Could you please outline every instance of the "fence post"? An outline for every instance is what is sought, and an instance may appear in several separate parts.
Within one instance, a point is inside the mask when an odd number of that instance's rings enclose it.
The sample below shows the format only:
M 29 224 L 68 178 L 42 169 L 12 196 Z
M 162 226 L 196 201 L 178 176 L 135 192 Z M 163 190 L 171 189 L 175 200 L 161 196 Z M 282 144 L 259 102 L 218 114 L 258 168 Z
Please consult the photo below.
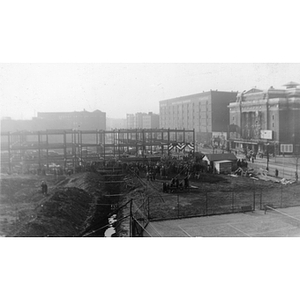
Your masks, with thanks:
M 255 190 L 254 188 L 253 197 L 253 211 L 255 211 L 255 204 L 256 206 L 255 199 Z
M 130 225 L 129 223 L 130 227 L 130 231 L 129 229 L 130 235 L 131 238 L 133 235 L 133 228 L 132 224 L 133 220 L 132 216 L 133 218 L 132 207 L 132 201 L 133 201 L 131 198 L 130 205 Z
M 177 195 L 177 217 L 178 219 L 180 215 L 179 208 L 179 195 Z
M 262 207 L 262 189 L 260 189 L 260 210 L 264 209 Z
M 206 191 L 206 196 L 205 207 L 206 213 L 204 214 L 208 215 L 208 194 Z
M 232 213 L 234 213 L 234 193 L 232 190 Z
M 281 184 L 281 192 L 280 205 L 281 209 L 282 207 L 282 200 L 283 188 L 283 184 Z
M 148 210 L 147 214 L 148 218 L 149 221 L 150 219 L 150 204 L 149 197 L 150 199 L 149 195 L 147 201 L 148 199 L 148 209 L 146 210 Z

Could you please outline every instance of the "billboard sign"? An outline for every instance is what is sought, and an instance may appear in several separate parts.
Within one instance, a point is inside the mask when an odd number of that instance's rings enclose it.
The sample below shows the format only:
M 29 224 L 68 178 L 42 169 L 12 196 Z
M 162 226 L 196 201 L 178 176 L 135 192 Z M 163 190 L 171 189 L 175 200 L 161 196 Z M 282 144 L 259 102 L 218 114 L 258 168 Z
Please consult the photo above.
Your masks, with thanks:
M 272 130 L 261 130 L 261 139 L 265 139 L 272 140 Z

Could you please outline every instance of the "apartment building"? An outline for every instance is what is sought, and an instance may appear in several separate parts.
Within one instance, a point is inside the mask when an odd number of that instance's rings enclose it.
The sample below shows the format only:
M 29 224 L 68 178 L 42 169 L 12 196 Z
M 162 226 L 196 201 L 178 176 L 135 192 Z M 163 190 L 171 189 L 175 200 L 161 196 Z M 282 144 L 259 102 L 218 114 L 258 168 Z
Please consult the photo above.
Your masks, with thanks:
M 227 130 L 229 122 L 229 111 L 228 106 L 230 102 L 234 102 L 236 99 L 237 92 L 215 91 L 211 91 L 180 97 L 164 100 L 159 102 L 160 120 L 160 127 L 163 128 L 191 129 L 195 129 L 196 141 L 199 143 L 207 143 L 211 144 L 213 138 L 222 137 L 224 141 L 227 139 Z

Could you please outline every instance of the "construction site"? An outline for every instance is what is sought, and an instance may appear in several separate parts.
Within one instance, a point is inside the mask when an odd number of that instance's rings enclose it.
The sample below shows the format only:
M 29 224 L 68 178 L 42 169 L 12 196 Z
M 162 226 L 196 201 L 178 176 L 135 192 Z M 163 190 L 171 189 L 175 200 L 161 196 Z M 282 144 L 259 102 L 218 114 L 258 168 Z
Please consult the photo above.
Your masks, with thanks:
M 300 185 L 294 181 L 277 178 L 261 170 L 248 167 L 237 167 L 234 162 L 228 170 L 229 160 L 208 165 L 204 154 L 195 152 L 194 130 L 147 130 L 132 130 L 75 132 L 71 131 L 49 132 L 1 133 L 1 199 L 0 232 L 2 236 L 31 237 L 150 237 L 173 236 L 238 236 L 249 236 L 244 230 L 232 229 L 224 234 L 224 226 L 217 222 L 217 229 L 203 231 L 204 225 L 191 227 L 191 223 L 194 219 L 208 222 L 217 216 L 244 219 L 259 213 L 261 217 L 270 216 L 270 211 L 300 205 L 297 195 L 300 191 Z M 256 234 L 276 235 L 277 226 L 274 230 L 263 222 L 264 227 L 258 227 Z M 177 222 L 188 219 L 193 234 Z M 219 166 L 222 162 L 226 168 L 217 169 L 211 166 Z M 223 158 L 230 158 L 233 154 L 224 154 Z M 41 186 L 42 181 L 47 187 L 45 191 Z M 170 230 L 170 225 L 177 230 Z M 294 224 L 298 219 L 294 217 Z

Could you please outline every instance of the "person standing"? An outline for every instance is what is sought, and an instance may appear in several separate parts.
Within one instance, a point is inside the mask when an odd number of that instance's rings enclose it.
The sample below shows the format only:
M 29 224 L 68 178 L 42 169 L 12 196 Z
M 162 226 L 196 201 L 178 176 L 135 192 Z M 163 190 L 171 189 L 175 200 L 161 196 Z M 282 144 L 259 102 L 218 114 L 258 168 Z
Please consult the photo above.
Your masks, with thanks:
M 41 186 L 42 190 L 42 194 L 44 194 L 45 190 L 45 183 L 46 182 L 42 181 Z
M 47 195 L 47 187 L 48 189 L 46 182 L 44 181 L 42 181 L 41 186 L 42 190 L 42 194 Z
M 44 194 L 47 195 L 48 187 L 46 181 L 45 183 L 44 190 Z

